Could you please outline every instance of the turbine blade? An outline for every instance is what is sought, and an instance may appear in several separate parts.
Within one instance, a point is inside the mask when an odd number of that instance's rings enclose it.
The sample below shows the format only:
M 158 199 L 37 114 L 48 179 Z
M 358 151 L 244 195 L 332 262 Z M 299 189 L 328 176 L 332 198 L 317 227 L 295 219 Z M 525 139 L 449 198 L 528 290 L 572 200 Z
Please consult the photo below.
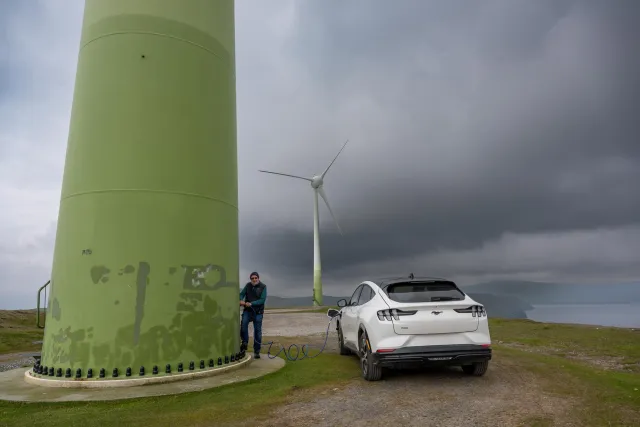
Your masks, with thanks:
M 311 182 L 313 181 L 309 178 L 302 177 L 294 175 L 282 173 L 274 172 L 263 170 L 259 170 L 259 172 L 274 174 L 279 175 L 296 178 L 305 180 Z
M 345 147 L 349 140 L 347 140 L 342 147 L 338 153 L 333 160 L 326 169 L 321 176 L 323 178 L 327 173 L 330 168 L 338 157 Z
M 321 187 L 317 189 L 319 193 L 322 198 L 327 206 L 328 209 L 341 235 L 343 235 L 343 233 L 333 212 L 328 201 L 328 199 L 324 191 L 323 187 Z

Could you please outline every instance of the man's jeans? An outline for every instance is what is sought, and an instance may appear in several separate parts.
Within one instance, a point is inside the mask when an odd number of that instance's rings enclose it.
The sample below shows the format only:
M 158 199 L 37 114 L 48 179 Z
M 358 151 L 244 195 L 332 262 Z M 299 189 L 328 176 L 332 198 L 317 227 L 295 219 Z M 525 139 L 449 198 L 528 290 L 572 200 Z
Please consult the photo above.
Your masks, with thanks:
M 242 314 L 241 329 L 241 339 L 243 343 L 248 343 L 249 337 L 248 326 L 251 321 L 253 321 L 254 329 L 254 353 L 258 353 L 260 352 L 262 336 L 262 326 L 263 314 L 255 314 L 251 309 L 247 310 L 245 309 Z

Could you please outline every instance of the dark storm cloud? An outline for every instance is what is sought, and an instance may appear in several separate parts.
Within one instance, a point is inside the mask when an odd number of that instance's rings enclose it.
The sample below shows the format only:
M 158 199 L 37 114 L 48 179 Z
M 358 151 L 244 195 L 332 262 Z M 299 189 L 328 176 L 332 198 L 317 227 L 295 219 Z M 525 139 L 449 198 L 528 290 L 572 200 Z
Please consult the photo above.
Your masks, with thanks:
M 618 227 L 639 222 L 640 196 L 636 188 L 640 178 L 640 123 L 637 119 L 640 94 L 640 63 L 636 40 L 640 39 L 640 3 L 632 1 L 602 2 L 590 1 L 388 2 L 296 2 L 297 22 L 289 49 L 318 82 L 317 97 L 329 111 L 343 113 L 356 98 L 364 108 L 352 108 L 349 119 L 359 135 L 335 164 L 325 183 L 334 210 L 346 234 L 338 236 L 325 208 L 321 213 L 323 270 L 331 272 L 361 264 L 399 260 L 439 250 L 471 250 L 506 233 L 542 233 Z M 243 233 L 242 257 L 283 274 L 310 275 L 312 262 L 311 197 L 308 189 L 307 205 L 307 228 L 282 225 L 253 234 L 248 228 Z M 268 169 L 302 174 L 305 166 L 281 160 L 262 165 Z M 279 188 L 307 185 L 258 177 Z M 504 268 L 494 264 L 483 268 L 498 271 Z M 326 160 L 316 159 L 320 171 Z
M 325 293 L 347 295 L 361 277 L 411 272 L 462 277 L 468 282 L 503 276 L 556 281 L 562 279 L 607 282 L 640 278 L 640 198 L 636 183 L 640 181 L 640 153 L 638 113 L 640 66 L 637 46 L 640 2 L 635 0 L 599 1 L 528 0 L 438 1 L 419 0 L 281 1 L 236 1 L 236 44 L 241 280 L 257 269 L 276 296 L 291 292 L 309 295 L 312 279 L 312 192 L 307 182 L 262 174 L 260 168 L 308 176 L 323 171 L 347 137 L 351 141 L 330 171 L 324 186 L 345 235 L 340 236 L 321 200 L 321 239 Z M 49 276 L 82 19 L 82 0 L 60 2 L 18 1 L 0 3 L 0 114 L 0 197 L 10 209 L 0 210 L 0 308 L 33 307 L 33 294 Z

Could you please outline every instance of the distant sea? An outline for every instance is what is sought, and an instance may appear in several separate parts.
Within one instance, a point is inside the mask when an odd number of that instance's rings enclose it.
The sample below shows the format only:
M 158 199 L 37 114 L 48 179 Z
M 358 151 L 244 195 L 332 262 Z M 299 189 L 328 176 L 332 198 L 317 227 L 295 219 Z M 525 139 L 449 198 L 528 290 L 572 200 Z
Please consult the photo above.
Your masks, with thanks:
M 640 328 L 640 304 L 584 304 L 582 305 L 554 304 L 548 305 L 533 305 L 534 309 L 526 311 L 528 318 L 535 321 L 554 323 L 570 323 L 607 326 L 629 328 Z

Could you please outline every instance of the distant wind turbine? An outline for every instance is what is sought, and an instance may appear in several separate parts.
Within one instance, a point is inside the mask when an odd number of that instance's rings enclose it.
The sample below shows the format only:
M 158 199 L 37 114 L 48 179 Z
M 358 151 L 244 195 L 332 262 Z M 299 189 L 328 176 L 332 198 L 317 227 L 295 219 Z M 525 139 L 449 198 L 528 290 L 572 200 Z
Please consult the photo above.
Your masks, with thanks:
M 314 265 L 313 302 L 315 306 L 321 306 L 323 301 L 321 274 L 321 261 L 320 250 L 319 227 L 319 217 L 318 194 L 322 197 L 341 235 L 343 234 L 341 229 L 334 215 L 323 187 L 325 176 L 348 142 L 347 140 L 333 160 L 321 175 L 315 175 L 310 178 L 283 173 L 260 170 L 260 172 L 274 174 L 309 181 L 313 190 L 314 196 Z

